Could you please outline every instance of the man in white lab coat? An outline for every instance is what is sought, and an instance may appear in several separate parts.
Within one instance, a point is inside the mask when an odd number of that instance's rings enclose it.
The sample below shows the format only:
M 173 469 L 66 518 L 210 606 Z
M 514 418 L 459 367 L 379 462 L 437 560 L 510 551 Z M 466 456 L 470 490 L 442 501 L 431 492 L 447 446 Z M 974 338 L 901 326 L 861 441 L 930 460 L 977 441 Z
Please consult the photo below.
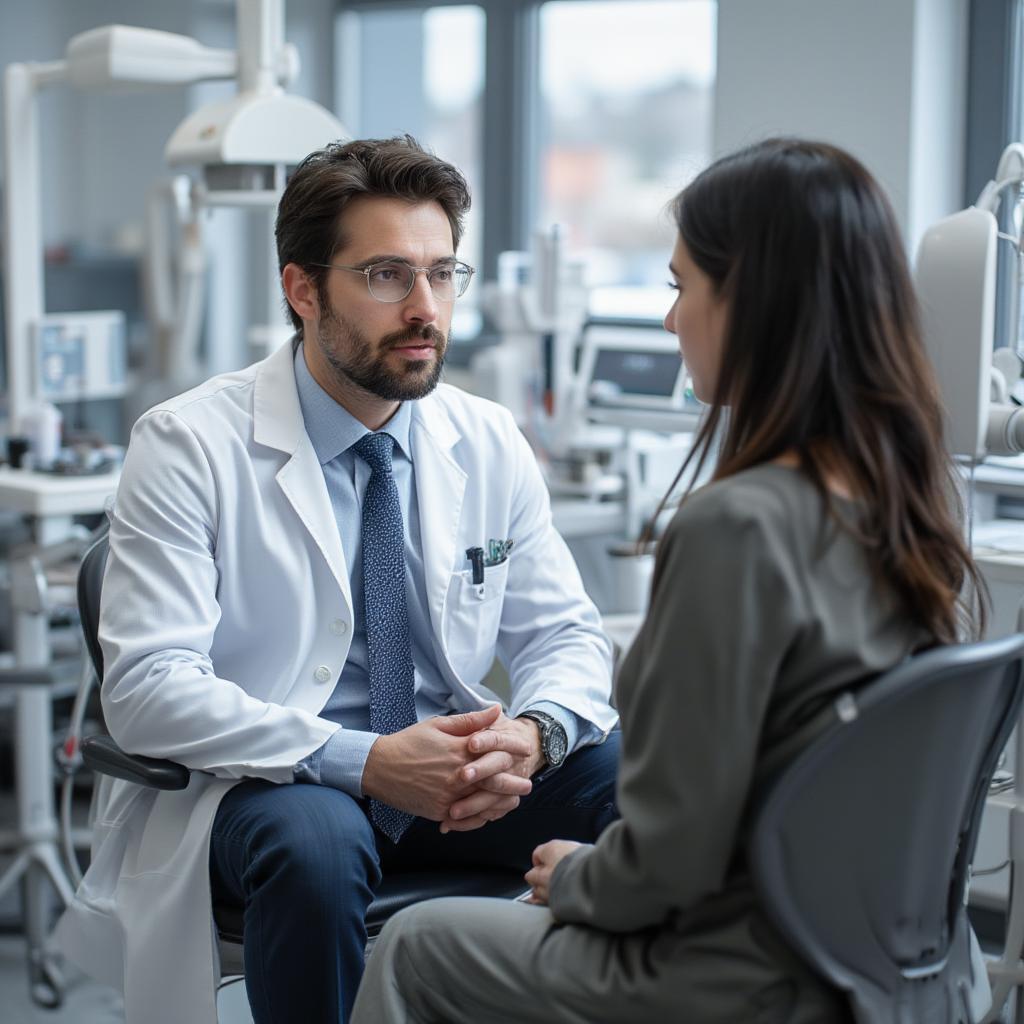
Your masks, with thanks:
M 610 648 L 567 549 L 552 526 L 547 493 L 533 456 L 506 410 L 438 383 L 455 301 L 473 273 L 455 256 L 469 196 L 462 174 L 406 139 L 333 145 L 307 158 L 290 179 L 277 216 L 278 255 L 296 338 L 260 364 L 213 380 L 144 414 L 133 431 L 112 520 L 100 628 L 106 670 L 101 697 L 110 733 L 129 752 L 174 759 L 194 770 L 186 791 L 157 793 L 119 780 L 109 786 L 96 827 L 92 864 L 58 931 L 65 951 L 86 970 L 124 989 L 128 1024 L 212 1023 L 217 972 L 210 900 L 244 906 L 246 985 L 256 1022 L 345 1021 L 362 971 L 363 917 L 381 872 L 396 866 L 484 863 L 528 867 L 533 846 L 555 835 L 591 841 L 615 815 L 616 717 L 610 706 Z M 481 682 L 498 653 L 511 678 L 511 705 L 502 712 Z

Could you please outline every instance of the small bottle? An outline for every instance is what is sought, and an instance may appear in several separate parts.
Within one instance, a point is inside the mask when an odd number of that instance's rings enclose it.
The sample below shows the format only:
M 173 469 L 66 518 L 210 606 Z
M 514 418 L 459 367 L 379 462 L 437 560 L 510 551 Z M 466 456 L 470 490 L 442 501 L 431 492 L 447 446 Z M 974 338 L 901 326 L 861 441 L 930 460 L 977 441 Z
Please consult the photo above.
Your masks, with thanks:
M 30 451 L 34 468 L 38 470 L 49 470 L 56 461 L 60 452 L 62 436 L 62 413 L 53 403 L 44 402 L 37 405 L 22 418 L 22 432 L 29 441 Z

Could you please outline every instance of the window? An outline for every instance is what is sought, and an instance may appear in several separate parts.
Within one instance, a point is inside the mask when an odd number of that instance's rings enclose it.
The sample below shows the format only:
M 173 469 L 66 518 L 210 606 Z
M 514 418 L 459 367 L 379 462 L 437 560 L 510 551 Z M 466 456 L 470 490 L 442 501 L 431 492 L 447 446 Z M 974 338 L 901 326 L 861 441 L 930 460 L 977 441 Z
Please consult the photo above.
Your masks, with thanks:
M 476 268 L 482 264 L 481 226 L 483 183 L 480 124 L 484 73 L 485 14 L 475 5 L 433 6 L 418 10 L 387 7 L 378 10 L 363 8 L 344 15 L 340 25 L 339 63 L 343 64 L 339 103 L 340 115 L 350 133 L 359 137 L 387 137 L 408 132 L 442 158 L 451 162 L 465 174 L 474 199 L 458 254 Z M 476 336 L 481 325 L 475 298 L 479 287 L 476 277 L 465 295 L 456 305 L 452 331 L 455 339 Z
M 666 203 L 709 161 L 711 140 L 717 17 L 716 0 L 485 0 L 458 5 L 437 0 L 342 0 L 338 56 L 338 112 L 350 132 L 367 137 L 410 131 L 466 173 L 475 199 L 460 254 L 480 271 L 457 309 L 454 338 L 473 338 L 480 321 L 475 304 L 482 280 L 494 278 L 500 251 L 530 249 L 532 231 L 560 224 L 569 257 L 585 260 L 592 317 L 660 321 L 671 300 L 665 281 L 674 232 L 665 211 Z
M 541 137 L 537 208 L 540 227 L 562 224 L 568 251 L 584 259 L 591 293 L 591 316 L 661 319 L 671 302 L 666 269 L 675 233 L 664 207 L 710 158 L 715 57 L 716 5 L 708 0 L 552 0 L 542 6 L 540 16 Z
M 1024 80 L 1024 4 L 1019 0 L 971 0 L 969 7 L 969 65 L 964 206 L 974 203 L 984 186 L 994 175 L 1003 150 L 1008 143 L 1024 138 L 1024 117 L 1020 103 L 1021 85 Z M 1014 258 L 1009 246 L 999 242 L 995 334 L 996 344 L 1016 345 L 1019 352 L 1024 334 L 1024 278 L 1019 260 Z M 1004 194 L 1000 207 L 1000 228 L 1017 238 L 1021 229 L 1012 223 L 1013 195 Z

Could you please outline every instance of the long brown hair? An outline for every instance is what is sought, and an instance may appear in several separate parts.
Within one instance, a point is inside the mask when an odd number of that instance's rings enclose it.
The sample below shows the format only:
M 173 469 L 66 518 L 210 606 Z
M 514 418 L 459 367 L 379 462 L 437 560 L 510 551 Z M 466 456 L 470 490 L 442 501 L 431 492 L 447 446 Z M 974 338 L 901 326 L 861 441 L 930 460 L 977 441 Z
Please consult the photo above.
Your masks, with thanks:
M 715 438 L 721 437 L 713 479 L 721 479 L 791 452 L 819 492 L 831 519 L 863 541 L 876 574 L 891 586 L 909 613 L 940 642 L 956 642 L 965 628 L 981 633 L 985 619 L 985 588 L 961 532 L 962 513 L 956 470 L 943 444 L 943 415 L 936 381 L 922 344 L 919 313 L 899 230 L 887 198 L 867 170 L 848 153 L 826 144 L 790 139 L 771 139 L 722 158 L 703 172 L 675 199 L 671 209 L 687 251 L 727 303 L 728 314 L 715 393 L 692 450 L 670 489 L 671 494 L 693 459 L 698 475 Z M 839 514 L 826 482 L 834 473 L 848 483 L 866 513 L 854 523 Z

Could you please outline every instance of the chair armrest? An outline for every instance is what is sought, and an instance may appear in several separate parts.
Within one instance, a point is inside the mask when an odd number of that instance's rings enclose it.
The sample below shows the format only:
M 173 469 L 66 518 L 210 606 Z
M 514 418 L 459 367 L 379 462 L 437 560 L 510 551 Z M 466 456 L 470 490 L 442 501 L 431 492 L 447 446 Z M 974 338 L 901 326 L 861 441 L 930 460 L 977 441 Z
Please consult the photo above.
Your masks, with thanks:
M 110 736 L 91 736 L 82 741 L 81 750 L 84 763 L 94 771 L 147 787 L 165 790 L 179 790 L 187 788 L 191 772 L 187 767 L 172 761 L 125 753 Z

